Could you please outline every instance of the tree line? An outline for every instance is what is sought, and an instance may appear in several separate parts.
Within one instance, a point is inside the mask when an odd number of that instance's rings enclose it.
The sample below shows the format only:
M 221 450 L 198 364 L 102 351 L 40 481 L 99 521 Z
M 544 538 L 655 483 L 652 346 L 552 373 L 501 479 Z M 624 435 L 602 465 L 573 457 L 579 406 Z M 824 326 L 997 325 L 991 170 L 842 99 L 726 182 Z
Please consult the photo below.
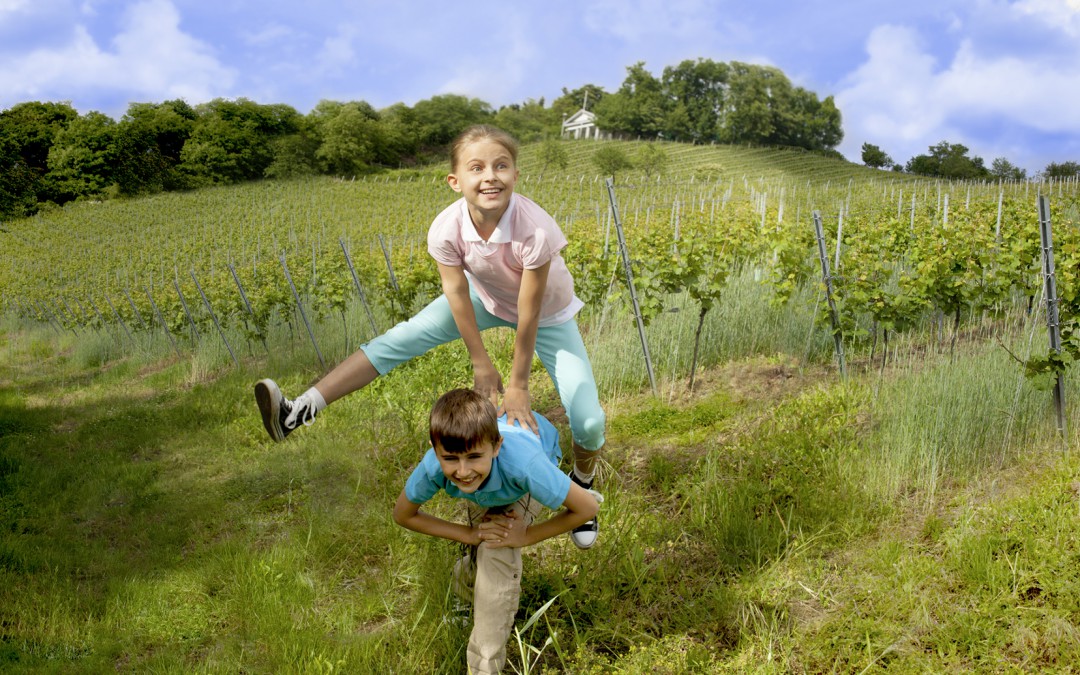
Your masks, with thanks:
M 322 101 L 305 116 L 287 104 L 262 104 L 246 99 L 218 99 L 192 106 L 181 99 L 154 103 L 132 103 L 119 121 L 95 110 L 81 115 L 67 102 L 22 102 L 0 113 L 0 219 L 31 215 L 47 204 L 62 204 L 76 199 L 122 197 L 258 179 L 314 175 L 353 176 L 393 168 L 421 165 L 445 154 L 445 146 L 467 125 L 487 122 L 503 127 L 524 142 L 558 138 L 563 120 L 585 106 L 595 113 L 599 127 L 622 137 L 703 143 L 714 142 L 792 146 L 833 153 L 843 136 L 840 114 L 830 96 L 820 101 L 815 93 L 793 85 L 781 71 L 772 67 L 697 59 L 666 67 L 658 78 L 640 62 L 628 68 L 626 79 L 615 93 L 591 84 L 563 92 L 549 107 L 542 98 L 496 108 L 481 100 L 448 93 L 408 105 L 397 103 L 379 111 L 365 101 Z
M 897 163 L 877 145 L 864 143 L 861 149 L 861 159 L 866 166 L 948 179 L 971 180 L 987 179 L 1020 181 L 1028 179 L 1027 170 L 1016 166 L 1005 157 L 1000 157 L 993 160 L 990 167 L 986 167 L 983 158 L 969 155 L 969 150 L 965 145 L 943 141 L 929 147 L 928 153 L 914 156 L 904 164 Z M 1051 162 L 1038 174 L 1043 178 L 1071 178 L 1080 176 L 1080 163 L 1072 161 Z

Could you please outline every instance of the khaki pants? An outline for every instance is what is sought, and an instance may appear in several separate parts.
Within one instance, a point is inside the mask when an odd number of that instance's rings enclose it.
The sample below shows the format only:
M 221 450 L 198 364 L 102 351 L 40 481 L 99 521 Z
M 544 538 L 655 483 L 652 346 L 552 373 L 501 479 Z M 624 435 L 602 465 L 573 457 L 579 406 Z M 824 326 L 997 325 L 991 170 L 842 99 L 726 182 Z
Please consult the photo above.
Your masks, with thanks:
M 453 590 L 461 599 L 473 602 L 473 626 L 467 649 L 468 671 L 474 675 L 498 674 L 506 662 L 506 646 L 520 598 L 522 563 L 521 550 L 517 548 L 504 548 L 490 549 L 484 546 L 472 547 L 455 565 L 453 573 Z M 526 526 L 530 525 L 543 506 L 526 495 L 512 505 L 489 510 L 467 501 L 469 526 L 479 523 L 485 515 L 514 511 Z

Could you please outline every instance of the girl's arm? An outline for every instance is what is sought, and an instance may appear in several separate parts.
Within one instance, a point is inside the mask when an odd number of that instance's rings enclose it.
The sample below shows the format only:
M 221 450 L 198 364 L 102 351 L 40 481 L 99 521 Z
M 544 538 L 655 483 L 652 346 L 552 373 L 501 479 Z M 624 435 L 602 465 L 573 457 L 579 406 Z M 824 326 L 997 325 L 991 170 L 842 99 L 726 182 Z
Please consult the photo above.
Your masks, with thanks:
M 442 284 L 443 291 L 449 302 L 451 311 L 462 339 L 468 350 L 474 373 L 474 389 L 497 406 L 499 393 L 503 391 L 502 378 L 495 368 L 483 343 L 470 297 L 468 280 L 462 267 L 445 265 L 437 262 Z
M 489 540 L 486 545 L 490 548 L 511 547 L 522 547 L 532 545 L 544 540 L 572 530 L 594 518 L 599 510 L 599 503 L 589 491 L 571 482 L 570 489 L 563 504 L 563 509 L 549 519 L 526 528 L 522 520 L 516 517 L 500 516 L 491 516 L 490 524 L 495 526 L 493 540 Z
M 422 512 L 419 506 L 409 501 L 403 489 L 399 496 L 393 510 L 393 517 L 396 523 L 408 529 L 428 535 L 447 539 L 469 545 L 479 545 L 482 540 L 480 529 L 444 520 Z
M 521 426 L 530 428 L 535 434 L 540 432 L 531 408 L 531 399 L 528 387 L 542 302 L 546 288 L 551 261 L 540 267 L 523 271 L 517 306 L 518 319 L 512 365 L 509 382 L 498 414 L 507 414 L 507 422 L 512 425 L 516 419 Z

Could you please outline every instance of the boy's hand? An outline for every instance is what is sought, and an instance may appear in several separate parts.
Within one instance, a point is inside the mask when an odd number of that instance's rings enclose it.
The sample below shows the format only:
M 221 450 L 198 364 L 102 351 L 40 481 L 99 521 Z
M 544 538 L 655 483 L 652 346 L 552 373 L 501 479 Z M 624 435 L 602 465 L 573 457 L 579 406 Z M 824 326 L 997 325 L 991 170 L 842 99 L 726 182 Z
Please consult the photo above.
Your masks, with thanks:
M 497 415 L 507 415 L 507 423 L 512 426 L 516 421 L 521 427 L 530 429 L 534 434 L 539 434 L 539 427 L 531 409 L 531 398 L 528 389 L 515 387 L 508 387 L 505 392 L 502 405 L 498 408 Z
M 482 538 L 487 548 L 520 548 L 527 545 L 526 534 L 527 526 L 514 512 L 490 516 L 488 520 L 480 526 L 483 532 L 485 524 L 489 534 L 487 538 Z

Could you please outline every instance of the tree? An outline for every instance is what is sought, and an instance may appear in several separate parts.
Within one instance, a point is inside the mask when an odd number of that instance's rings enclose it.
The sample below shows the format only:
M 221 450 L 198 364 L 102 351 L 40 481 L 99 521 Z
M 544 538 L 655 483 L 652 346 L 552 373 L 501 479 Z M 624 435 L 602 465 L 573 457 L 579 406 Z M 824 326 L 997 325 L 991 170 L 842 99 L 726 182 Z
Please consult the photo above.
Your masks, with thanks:
M 999 180 L 1010 181 L 1022 181 L 1027 179 L 1026 170 L 1015 166 L 1010 161 L 1003 157 L 1000 157 L 993 160 L 990 171 L 990 176 Z
M 863 143 L 861 151 L 861 157 L 863 164 L 871 168 L 886 169 L 893 167 L 895 163 L 893 159 L 884 151 L 879 147 L 873 144 L 867 143 Z
M 539 151 L 539 157 L 541 164 L 540 174 L 544 176 L 549 166 L 562 170 L 566 169 L 569 163 L 569 159 L 567 151 L 562 142 L 555 138 L 547 138 L 541 144 Z
M 562 95 L 552 103 L 551 111 L 554 119 L 559 122 L 582 109 L 594 110 L 597 104 L 608 95 L 604 88 L 591 84 L 587 84 L 572 91 L 562 87 Z
M 522 143 L 534 142 L 559 131 L 559 121 L 551 110 L 544 108 L 544 98 L 538 100 L 529 99 L 522 104 L 513 104 L 504 106 L 495 114 L 493 124 L 506 131 Z
M 112 183 L 116 165 L 115 142 L 116 122 L 100 112 L 92 111 L 74 120 L 56 135 L 48 157 L 49 175 L 60 204 L 80 197 L 100 194 Z
M 631 136 L 646 138 L 657 138 L 664 130 L 667 104 L 661 83 L 645 69 L 643 62 L 639 62 L 627 69 L 628 74 L 619 90 L 615 93 L 605 97 L 597 104 L 594 110 L 597 116 L 597 124 L 603 129 Z
M 323 115 L 319 118 L 317 129 L 321 142 L 315 154 L 323 172 L 335 175 L 349 176 L 366 173 L 386 155 L 387 140 L 380 123 L 378 113 L 365 101 L 342 104 L 326 102 L 321 103 Z
M 123 196 L 183 188 L 186 183 L 177 168 L 180 163 L 183 148 L 194 128 L 197 115 L 194 109 L 183 100 L 171 100 L 160 104 L 144 103 L 132 103 L 115 130 L 115 153 L 117 165 L 113 177 L 119 191 Z
M 471 125 L 492 122 L 493 113 L 489 104 L 479 99 L 470 99 L 464 96 L 447 94 L 420 101 L 413 108 L 419 144 L 421 148 L 440 150 L 449 144 L 460 133 Z
M 1059 163 L 1052 162 L 1047 165 L 1041 174 L 1045 178 L 1071 178 L 1080 175 L 1080 163 L 1073 161 L 1067 161 Z
M 724 108 L 729 82 L 731 67 L 727 64 L 704 59 L 686 60 L 673 67 L 666 67 L 661 77 L 665 95 L 673 101 L 664 131 L 667 139 L 695 142 L 708 142 L 716 139 L 718 135 L 718 123 Z
M 39 202 L 59 199 L 47 177 L 49 153 L 56 135 L 79 116 L 77 112 L 69 103 L 52 103 L 29 102 L 18 104 L 0 113 L 0 217 L 17 217 L 35 214 Z
M 637 159 L 635 164 L 643 170 L 647 178 L 652 175 L 662 173 L 669 163 L 670 159 L 666 151 L 657 142 L 650 142 L 643 145 L 638 152 Z
M 613 179 L 619 173 L 625 170 L 633 167 L 633 162 L 620 145 L 604 144 L 602 147 L 596 150 L 592 157 L 592 161 L 600 171 L 602 175 L 609 176 Z
M 946 141 L 942 141 L 936 145 L 929 148 L 930 155 L 919 155 L 909 160 L 906 165 L 906 170 L 910 173 L 952 179 L 973 179 L 986 177 L 990 174 L 985 167 L 982 158 L 968 156 L 968 148 L 961 144 L 951 144 Z
M 272 145 L 274 140 L 298 131 L 301 117 L 292 107 L 284 104 L 261 105 L 247 99 L 241 98 L 234 101 L 215 99 L 196 108 L 198 117 L 191 136 L 185 144 L 181 153 L 181 167 L 194 184 L 211 183 L 231 183 L 262 178 L 274 159 Z

